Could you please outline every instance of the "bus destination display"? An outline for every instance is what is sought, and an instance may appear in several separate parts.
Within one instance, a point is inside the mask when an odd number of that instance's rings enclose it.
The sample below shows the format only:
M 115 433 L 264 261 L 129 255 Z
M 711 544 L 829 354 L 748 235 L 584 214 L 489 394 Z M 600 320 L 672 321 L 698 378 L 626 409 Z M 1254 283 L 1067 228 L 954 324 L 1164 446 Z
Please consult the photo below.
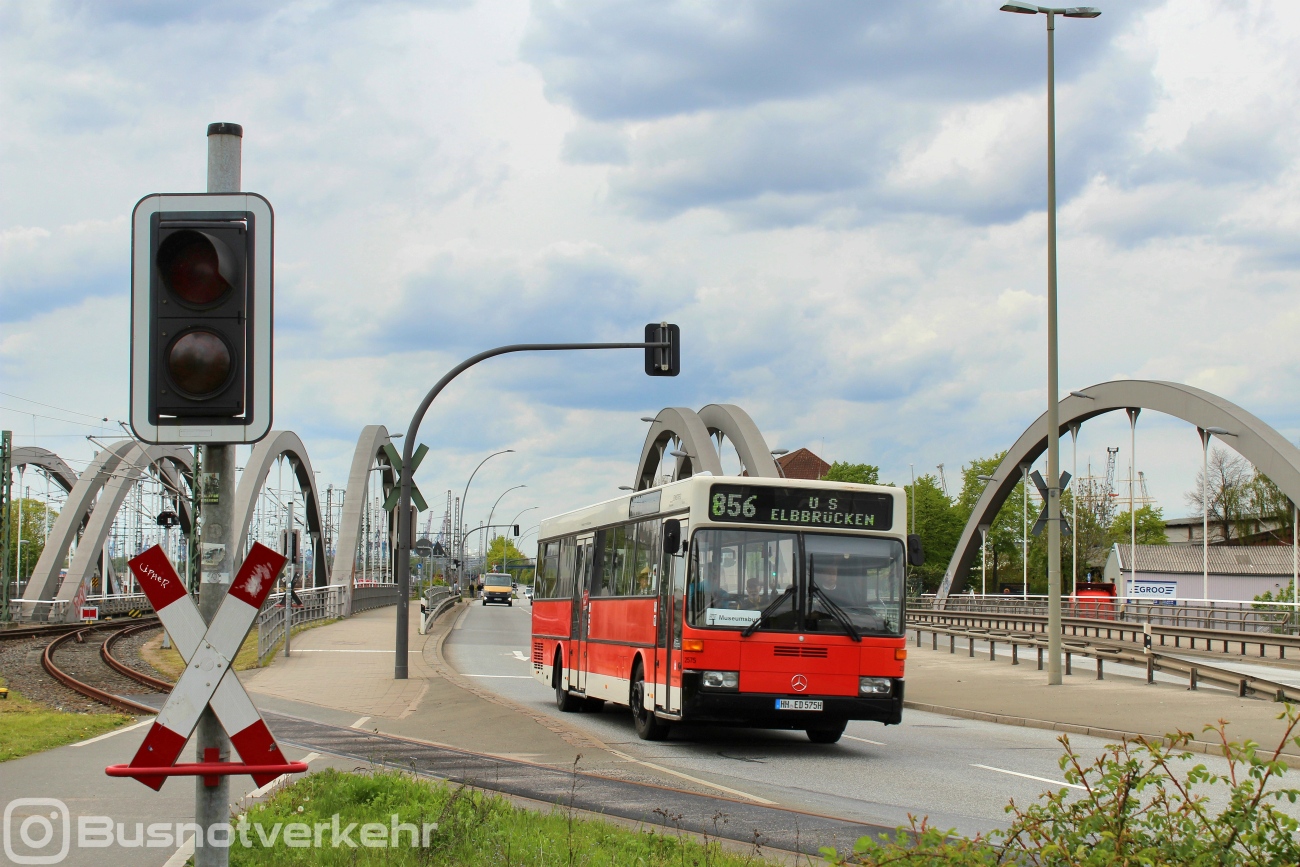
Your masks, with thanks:
M 728 484 L 716 484 L 711 487 L 709 517 L 713 521 L 798 526 L 851 528 L 885 531 L 891 529 L 894 497 L 884 493 Z

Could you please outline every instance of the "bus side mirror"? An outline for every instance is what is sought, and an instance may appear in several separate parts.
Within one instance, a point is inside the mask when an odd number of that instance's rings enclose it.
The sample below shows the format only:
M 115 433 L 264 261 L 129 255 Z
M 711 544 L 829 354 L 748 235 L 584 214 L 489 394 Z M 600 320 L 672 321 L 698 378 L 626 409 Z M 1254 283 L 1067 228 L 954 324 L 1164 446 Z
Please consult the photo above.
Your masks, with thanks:
M 925 561 L 925 555 L 922 547 L 921 538 L 918 534 L 909 534 L 907 538 L 908 558 L 909 565 L 921 567 Z
M 671 555 L 676 555 L 680 552 L 681 544 L 681 528 L 680 521 L 676 519 L 669 519 L 664 523 L 663 530 L 663 544 L 665 553 Z

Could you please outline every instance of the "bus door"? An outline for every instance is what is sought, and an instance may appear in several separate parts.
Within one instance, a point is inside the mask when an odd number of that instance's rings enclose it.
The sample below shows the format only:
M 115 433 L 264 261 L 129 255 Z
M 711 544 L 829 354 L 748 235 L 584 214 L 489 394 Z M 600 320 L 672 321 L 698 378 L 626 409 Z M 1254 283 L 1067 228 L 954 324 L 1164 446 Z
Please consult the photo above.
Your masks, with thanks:
M 667 714 L 680 714 L 680 659 L 684 592 L 687 556 L 664 551 L 659 594 L 656 643 L 658 647 L 656 655 L 660 662 L 656 678 L 655 706 Z M 686 520 L 678 519 L 683 540 L 688 538 Z
M 593 536 L 587 535 L 576 540 L 576 549 L 574 554 L 573 583 L 574 592 L 572 610 L 571 634 L 573 638 L 571 646 L 571 660 L 567 670 L 569 687 L 578 691 L 585 691 L 588 671 L 588 646 L 587 637 L 589 625 L 592 566 Z

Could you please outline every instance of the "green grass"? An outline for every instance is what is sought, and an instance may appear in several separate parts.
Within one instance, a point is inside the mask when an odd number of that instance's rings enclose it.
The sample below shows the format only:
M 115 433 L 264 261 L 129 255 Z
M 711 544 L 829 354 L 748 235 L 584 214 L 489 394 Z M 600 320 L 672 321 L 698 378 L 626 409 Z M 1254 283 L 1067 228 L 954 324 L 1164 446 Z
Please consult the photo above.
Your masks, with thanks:
M 268 652 L 263 665 L 259 666 L 257 657 L 258 635 L 256 628 L 252 628 L 244 640 L 233 662 L 233 670 L 240 671 L 269 666 L 283 647 L 283 641 L 278 642 Z M 174 680 L 179 678 L 185 667 L 185 663 L 174 647 L 165 649 L 159 647 L 151 649 L 145 653 L 146 659 L 158 670 Z M 339 618 L 327 618 L 296 625 L 291 633 L 295 636 L 304 631 L 337 622 Z
M 230 865 L 455 865 L 461 867 L 512 865 L 580 865 L 622 867 L 661 865 L 679 867 L 754 867 L 771 864 L 756 853 L 748 856 L 668 830 L 638 831 L 595 820 L 576 818 L 559 805 L 548 813 L 523 810 L 503 799 L 450 785 L 416 778 L 401 772 L 348 773 L 327 770 L 308 776 L 248 812 L 236 823 L 252 845 L 247 849 L 237 840 L 230 850 Z M 303 823 L 311 827 L 332 822 L 337 813 L 340 829 L 357 822 L 351 836 L 357 847 L 331 846 L 332 826 L 322 832 L 322 847 L 289 848 L 281 837 L 264 847 L 258 831 L 270 838 L 276 823 Z M 438 823 L 437 831 L 430 831 L 428 848 L 410 846 L 410 832 L 402 833 L 402 848 L 364 848 L 359 837 L 363 823 L 374 822 L 389 830 L 393 816 L 422 830 L 425 823 Z
M 0 700 L 0 762 L 5 761 L 93 737 L 134 721 L 133 717 L 115 713 L 76 713 L 55 711 L 28 700 L 11 690 L 7 699 Z M 0 677 L 0 687 L 5 681 Z

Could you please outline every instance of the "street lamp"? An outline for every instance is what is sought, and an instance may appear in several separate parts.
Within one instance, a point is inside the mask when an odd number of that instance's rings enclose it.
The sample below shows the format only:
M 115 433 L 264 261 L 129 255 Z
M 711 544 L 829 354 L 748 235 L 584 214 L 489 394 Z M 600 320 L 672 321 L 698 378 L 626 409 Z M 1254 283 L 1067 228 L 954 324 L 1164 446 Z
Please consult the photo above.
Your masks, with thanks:
M 1049 597 L 1048 601 L 1049 685 L 1062 684 L 1061 659 L 1060 497 L 1057 310 L 1057 258 L 1056 225 L 1054 56 L 1054 19 L 1057 14 L 1070 18 L 1095 18 L 1102 13 L 1093 7 L 1048 8 L 1014 0 L 999 7 L 1004 11 L 1022 14 L 1045 14 L 1047 27 L 1047 113 L 1048 139 L 1047 143 L 1048 183 L 1047 235 L 1048 245 L 1048 374 L 1047 414 L 1048 490 L 1047 500 Z
M 774 449 L 770 453 L 776 460 L 789 453 L 789 449 Z M 778 459 L 775 462 L 778 469 L 778 472 L 781 478 L 785 478 L 784 470 Z
M 1236 436 L 1222 427 L 1213 427 L 1203 428 L 1197 427 L 1201 439 L 1203 450 L 1202 494 L 1203 508 L 1203 599 L 1208 601 L 1208 447 L 1212 435 L 1225 436 Z
M 989 524 L 982 524 L 978 526 L 982 536 L 981 559 L 982 559 L 981 568 L 981 597 L 987 596 L 987 534 L 991 527 Z M 987 484 L 996 480 L 994 475 L 977 475 L 977 479 Z
M 488 526 L 491 526 L 496 506 L 498 505 L 503 497 L 510 492 L 517 489 L 527 487 L 527 484 L 520 484 L 508 489 L 501 494 L 497 499 L 489 513 Z M 486 550 L 485 552 L 485 559 L 486 557 Z
M 468 479 L 462 495 L 460 514 L 462 518 L 467 514 L 466 504 L 468 489 L 474 477 L 480 468 L 490 459 L 501 454 L 514 453 L 514 449 L 506 449 L 487 455 L 476 467 Z M 466 550 L 465 540 L 467 533 L 462 530 L 460 540 L 460 578 L 464 579 L 466 570 L 465 554 Z

